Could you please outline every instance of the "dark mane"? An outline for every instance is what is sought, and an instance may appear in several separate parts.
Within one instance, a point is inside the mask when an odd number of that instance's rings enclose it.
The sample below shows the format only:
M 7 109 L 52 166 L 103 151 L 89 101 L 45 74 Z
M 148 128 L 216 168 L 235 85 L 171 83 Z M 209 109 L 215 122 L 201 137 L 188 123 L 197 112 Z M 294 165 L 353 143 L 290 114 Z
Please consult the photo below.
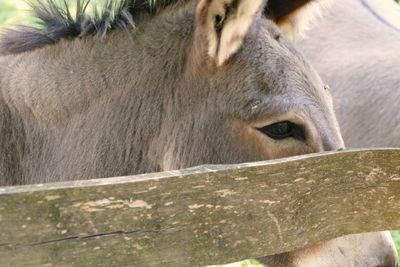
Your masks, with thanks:
M 8 29 L 3 32 L 0 41 L 0 54 L 16 54 L 36 49 L 46 45 L 53 44 L 64 38 L 79 38 L 90 35 L 97 37 L 104 37 L 110 31 L 114 29 L 119 29 L 126 32 L 131 28 L 135 28 L 138 15 L 143 13 L 154 14 L 159 10 L 178 0 L 107 0 L 100 9 L 95 9 L 92 15 L 88 15 L 87 8 L 91 0 L 76 0 L 76 13 L 72 15 L 66 0 L 42 0 L 30 1 L 28 0 L 35 18 L 38 26 L 19 26 L 15 29 Z

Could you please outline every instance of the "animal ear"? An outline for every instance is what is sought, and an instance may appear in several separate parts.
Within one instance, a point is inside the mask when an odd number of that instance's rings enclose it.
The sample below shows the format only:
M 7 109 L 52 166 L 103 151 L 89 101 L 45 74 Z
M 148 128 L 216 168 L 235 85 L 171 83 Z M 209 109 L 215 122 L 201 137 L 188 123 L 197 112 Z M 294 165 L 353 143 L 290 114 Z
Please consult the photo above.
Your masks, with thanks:
M 320 16 L 322 9 L 328 5 L 332 0 L 269 0 L 266 6 L 265 11 L 266 16 L 275 21 L 277 24 L 288 38 L 293 40 L 298 36 L 303 34 L 315 19 Z
M 239 50 L 243 43 L 245 37 L 257 18 L 261 16 L 265 5 L 265 0 L 200 0 L 196 12 L 196 28 L 202 36 L 206 38 L 206 46 L 208 54 L 211 58 L 216 60 L 217 64 L 220 66 L 234 54 Z

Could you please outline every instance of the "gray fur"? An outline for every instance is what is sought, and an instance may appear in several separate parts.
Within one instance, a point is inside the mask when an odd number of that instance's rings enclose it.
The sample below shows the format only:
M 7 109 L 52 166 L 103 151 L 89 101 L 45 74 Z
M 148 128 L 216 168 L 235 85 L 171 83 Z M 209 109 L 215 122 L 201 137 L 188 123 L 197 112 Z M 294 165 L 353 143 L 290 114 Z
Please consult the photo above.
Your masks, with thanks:
M 123 33 L 115 30 L 102 41 L 88 37 L 81 39 L 60 41 L 57 46 L 50 46 L 27 53 L 0 57 L 0 85 L 5 109 L 10 110 L 5 131 L 24 144 L 17 153 L 12 150 L 2 155 L 2 162 L 13 162 L 12 166 L 3 163 L 4 168 L 0 173 L 15 173 L 14 178 L 6 177 L 13 184 L 20 184 L 106 177 L 161 171 L 163 167 L 165 154 L 171 153 L 171 168 L 181 168 L 208 163 L 233 163 L 266 159 L 264 155 L 250 151 L 250 145 L 241 146 L 227 140 L 236 138 L 228 131 L 232 126 L 229 120 L 251 120 L 255 115 L 250 108 L 252 102 L 261 98 L 260 113 L 282 113 L 296 106 L 312 118 L 321 132 L 325 149 L 335 149 L 336 143 L 330 119 L 329 109 L 321 97 L 323 85 L 316 74 L 295 49 L 282 37 L 280 43 L 274 40 L 279 31 L 272 23 L 264 19 L 260 23 L 260 32 L 257 38 L 249 41 L 233 62 L 206 75 L 205 69 L 198 69 L 186 62 L 194 40 L 193 2 L 182 7 L 149 19 L 141 25 L 141 30 L 134 33 L 134 42 Z M 278 99 L 286 100 L 286 105 L 280 104 Z M 9 139 L 2 138 L 8 145 Z
M 385 21 L 384 14 L 380 14 L 376 10 L 372 12 L 367 0 L 337 0 L 331 10 L 326 13 L 323 21 L 309 32 L 306 39 L 302 40 L 299 44 L 301 48 L 312 61 L 320 73 L 330 85 L 336 102 L 338 117 L 345 143 L 349 147 L 400 147 L 400 30 L 390 25 L 390 21 Z M 400 11 L 397 16 L 400 18 Z

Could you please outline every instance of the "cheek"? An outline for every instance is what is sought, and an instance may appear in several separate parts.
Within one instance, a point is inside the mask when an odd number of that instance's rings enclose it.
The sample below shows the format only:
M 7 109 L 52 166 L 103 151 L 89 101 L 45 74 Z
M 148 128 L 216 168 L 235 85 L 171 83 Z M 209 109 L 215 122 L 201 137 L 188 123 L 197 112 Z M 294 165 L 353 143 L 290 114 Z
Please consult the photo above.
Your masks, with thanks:
M 312 153 L 317 152 L 313 148 L 305 144 L 298 141 L 292 139 L 288 139 L 288 140 L 276 142 L 277 141 L 273 141 L 269 143 L 269 149 L 273 159 L 300 155 Z
M 246 154 L 254 161 L 260 161 L 274 158 L 271 152 L 268 148 L 268 144 L 265 144 L 265 141 L 262 135 L 256 133 L 256 130 L 248 126 L 241 125 L 235 130 L 240 134 L 236 135 L 239 137 L 239 141 L 241 145 L 242 151 Z

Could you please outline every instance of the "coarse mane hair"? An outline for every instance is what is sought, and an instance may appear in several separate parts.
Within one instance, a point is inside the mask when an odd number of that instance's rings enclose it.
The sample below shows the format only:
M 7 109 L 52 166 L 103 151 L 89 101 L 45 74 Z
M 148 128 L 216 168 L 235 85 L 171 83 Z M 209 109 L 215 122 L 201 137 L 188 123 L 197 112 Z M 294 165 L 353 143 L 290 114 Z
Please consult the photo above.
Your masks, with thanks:
M 128 32 L 132 29 L 136 28 L 142 15 L 146 14 L 152 16 L 172 4 L 178 5 L 190 1 L 188 0 L 104 0 L 103 4 L 98 8 L 93 8 L 93 12 L 88 11 L 88 5 L 96 6 L 89 0 L 76 0 L 75 4 L 76 12 L 72 14 L 71 9 L 66 0 L 26 0 L 31 6 L 33 15 L 36 20 L 36 26 L 18 26 L 14 29 L 7 29 L 0 32 L 0 55 L 17 54 L 29 51 L 49 45 L 54 44 L 63 39 L 81 38 L 87 36 L 93 36 L 99 38 L 103 37 L 112 30 L 117 29 Z M 300 0 L 296 1 L 290 0 L 268 0 L 264 11 L 265 16 L 273 20 L 277 23 L 284 23 L 291 11 L 292 10 L 310 6 L 313 12 L 315 7 L 319 8 L 321 2 L 328 0 Z M 289 28 L 293 27 L 294 21 L 303 19 L 304 21 L 305 16 L 294 16 L 289 23 Z M 315 3 L 312 5 L 307 5 L 310 3 Z
M 7 29 L 2 32 L 0 42 L 0 54 L 16 54 L 36 49 L 48 45 L 56 43 L 61 39 L 66 38 L 79 38 L 90 35 L 101 38 L 105 36 L 108 32 L 114 29 L 118 29 L 127 32 L 136 26 L 138 16 L 144 13 L 154 15 L 160 10 L 173 3 L 178 2 L 182 0 L 108 0 L 103 3 L 100 8 L 95 8 L 91 15 L 87 10 L 91 0 L 76 0 L 76 10 L 75 14 L 70 13 L 71 7 L 67 4 L 66 0 L 28 0 L 37 23 L 37 26 L 28 26 L 20 25 L 13 29 Z

